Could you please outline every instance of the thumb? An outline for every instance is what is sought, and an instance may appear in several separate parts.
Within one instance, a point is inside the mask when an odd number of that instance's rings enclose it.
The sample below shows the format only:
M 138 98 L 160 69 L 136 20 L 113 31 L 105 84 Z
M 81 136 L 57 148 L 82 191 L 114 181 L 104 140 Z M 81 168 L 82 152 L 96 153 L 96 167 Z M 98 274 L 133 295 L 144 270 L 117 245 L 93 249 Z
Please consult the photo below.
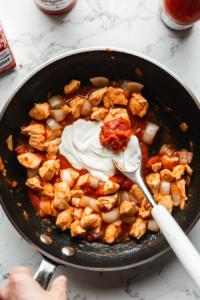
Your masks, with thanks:
M 60 297 L 60 300 L 65 300 L 67 295 L 67 278 L 64 276 L 60 276 L 54 280 L 51 285 L 50 293 L 55 295 L 56 297 Z

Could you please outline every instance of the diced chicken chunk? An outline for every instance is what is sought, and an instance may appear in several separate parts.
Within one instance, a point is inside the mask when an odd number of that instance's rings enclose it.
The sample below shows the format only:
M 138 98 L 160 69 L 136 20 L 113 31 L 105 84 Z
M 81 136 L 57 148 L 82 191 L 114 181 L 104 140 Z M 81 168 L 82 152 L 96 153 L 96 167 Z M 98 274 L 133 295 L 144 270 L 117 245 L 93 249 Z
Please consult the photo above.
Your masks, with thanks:
M 98 106 L 102 100 L 103 98 L 103 97 L 107 91 L 107 87 L 106 87 L 99 89 L 93 92 L 89 95 L 89 102 L 90 100 L 93 106 Z
M 64 231 L 68 229 L 72 223 L 73 221 L 73 209 L 74 208 L 70 207 L 68 208 L 62 212 L 58 214 L 56 221 L 56 223 L 57 227 L 58 227 Z
M 80 222 L 81 221 L 77 220 L 76 221 L 72 223 L 70 227 L 71 233 L 71 235 L 72 237 L 77 236 L 84 236 L 87 232 L 86 230 L 81 227 Z
M 30 110 L 29 115 L 31 117 L 35 119 L 40 120 L 47 118 L 50 114 L 50 108 L 49 104 L 45 102 L 46 103 L 39 104 L 35 104 L 34 108 Z
M 71 190 L 71 196 L 72 198 L 76 197 L 80 198 L 83 197 L 84 194 L 82 190 Z
M 64 93 L 67 94 L 71 94 L 78 90 L 80 86 L 81 82 L 82 81 L 73 80 L 67 85 L 65 85 L 64 89 Z
M 105 118 L 103 120 L 104 124 L 105 123 L 107 122 L 121 117 L 129 123 L 130 126 L 131 124 L 131 123 L 126 109 L 116 108 L 118 109 L 113 109 L 109 111 Z
M 32 189 L 36 191 L 42 191 L 42 189 L 43 191 L 42 182 L 39 176 L 36 176 L 28 179 L 27 180 L 25 184 Z
M 73 220 L 80 220 L 82 216 L 83 209 L 81 208 L 74 208 L 73 215 Z
M 146 199 L 143 193 L 140 189 L 135 183 L 131 188 L 129 192 L 130 194 L 134 196 L 139 203 L 141 203 L 142 199 Z
M 103 119 L 103 117 L 104 119 L 108 111 L 106 108 L 98 108 L 98 109 L 94 111 L 91 115 L 91 119 L 93 119 L 99 121 Z
M 114 181 L 108 180 L 107 180 L 104 185 L 103 189 L 104 195 L 116 193 L 115 192 L 119 189 L 120 185 L 119 184 L 112 182 Z
M 130 232 L 130 236 L 131 235 L 136 238 L 139 239 L 145 234 L 147 229 L 146 226 L 146 221 L 140 218 L 137 218 L 135 223 L 131 226 Z
M 41 162 L 41 158 L 40 158 L 36 155 L 30 152 L 29 152 L 22 154 L 17 156 L 17 157 L 19 161 L 24 167 L 33 169 L 37 169 L 39 166 Z
M 176 179 L 175 178 L 172 174 L 172 172 L 167 169 L 165 169 L 160 172 L 161 180 L 161 181 L 165 181 L 172 182 Z
M 84 211 L 83 209 L 82 217 L 88 216 L 92 214 L 93 212 L 92 207 L 91 209 L 88 205 L 87 207 L 85 207 Z
M 115 224 L 111 224 L 106 228 L 105 235 L 105 241 L 110 244 L 114 242 L 115 242 L 115 241 L 119 235 L 121 231 L 121 228 L 114 225 Z
M 134 202 L 125 201 L 121 203 L 120 208 L 120 215 L 125 216 L 131 217 L 134 216 L 137 211 L 138 211 L 138 207 L 137 206 Z
M 85 229 L 93 229 L 97 227 L 100 227 L 101 225 L 101 219 L 99 215 L 95 214 L 90 214 L 90 215 L 82 217 L 81 222 L 81 227 Z
M 47 125 L 46 128 L 46 142 L 51 141 L 55 139 L 60 136 L 61 136 L 61 132 L 62 133 L 60 129 L 58 129 L 54 131 L 52 131 L 50 127 Z
M 110 210 L 115 207 L 115 206 L 117 202 L 118 197 L 118 193 L 114 194 L 116 195 L 111 196 L 107 196 L 99 197 L 97 200 L 97 204 L 100 208 L 101 209 L 107 208 L 105 209 Z
M 39 170 L 39 175 L 41 176 L 42 180 L 46 181 L 50 181 L 53 177 L 54 175 L 58 175 L 60 166 L 58 161 L 53 160 L 49 160 L 45 162 L 44 162 L 42 166 Z
M 104 106 L 108 109 L 109 109 L 111 105 L 113 108 L 114 104 L 127 105 L 128 101 L 126 98 L 126 97 L 123 90 L 118 88 L 118 89 L 111 87 L 110 86 L 107 90 L 107 92 L 104 97 L 103 99 L 104 103 Z
M 143 208 L 139 208 L 138 210 L 138 214 L 137 214 L 139 218 L 143 218 L 141 219 L 145 218 L 150 217 L 151 213 L 151 212 L 146 210 Z
M 40 151 L 44 151 L 44 145 L 45 139 L 44 135 L 40 134 L 38 135 L 31 135 L 29 139 L 29 145 L 34 148 Z
M 162 165 L 162 164 L 163 163 L 160 162 L 156 163 L 151 166 L 153 172 L 154 171 L 156 173 L 161 169 Z
M 179 158 L 177 157 L 170 157 L 167 155 L 163 155 L 165 156 L 161 157 L 161 159 L 163 166 L 164 169 L 168 169 L 172 170 L 178 163 L 179 162 Z
M 187 174 L 192 176 L 193 172 L 192 168 L 187 164 L 186 165 L 186 172 L 189 173 Z
M 43 199 L 54 198 L 54 189 L 52 184 L 48 182 L 43 182 L 42 184 L 43 188 L 42 192 L 40 194 L 40 198 Z
M 70 202 L 71 198 L 70 188 L 69 187 L 67 183 L 64 182 L 54 183 L 54 188 L 55 196 L 53 202 L 54 200 L 54 205 L 57 209 L 62 210 L 68 208 L 68 202 Z
M 79 208 L 80 206 L 80 198 L 74 197 L 73 197 L 71 201 L 72 205 L 75 207 Z M 72 191 L 71 192 L 72 194 Z
M 57 146 L 59 146 L 61 142 L 61 138 L 56 138 L 55 140 L 44 143 L 43 148 L 47 151 L 47 155 L 46 156 L 48 160 L 56 160 L 56 155 L 59 149 L 59 147 Z
M 142 118 L 145 115 L 147 111 L 149 106 L 147 100 L 140 94 L 142 93 L 132 93 L 132 97 L 131 97 L 129 105 L 132 113 L 133 115 L 137 115 Z
M 158 204 L 162 205 L 168 210 L 170 214 L 172 213 L 173 203 L 172 198 L 171 200 L 171 196 L 167 195 L 168 196 L 163 196 L 162 198 L 161 196 L 156 200 L 158 200 Z
M 82 107 L 85 101 L 85 98 L 77 97 L 75 98 L 69 102 L 69 104 L 72 109 L 72 114 L 74 117 L 75 118 L 79 118 L 81 114 Z
M 185 187 L 186 183 L 185 179 L 181 179 L 176 182 L 177 186 L 179 189 L 181 197 L 182 198 L 185 200 L 187 200 L 188 199 L 185 192 Z
M 60 173 L 61 180 L 64 182 L 67 182 L 70 188 L 74 185 L 76 180 L 79 176 L 79 173 L 71 169 L 63 169 L 65 170 L 61 170 Z
M 89 174 L 85 174 L 87 175 L 83 175 L 78 178 L 80 179 L 78 179 L 76 184 L 79 186 L 85 185 L 88 181 Z
M 146 179 L 147 184 L 150 188 L 153 195 L 155 198 L 158 194 L 160 185 L 160 174 L 158 173 L 153 173 L 149 175 Z
M 172 174 L 176 179 L 177 180 L 178 180 L 184 175 L 185 171 L 186 165 L 178 165 L 174 167 L 172 173 Z
M 55 206 L 54 200 L 53 202 L 52 200 L 51 207 L 51 214 L 53 217 L 57 217 L 60 212 L 61 214 L 61 210 L 57 209 Z
M 34 125 L 30 125 L 26 127 L 21 127 L 21 133 L 28 136 L 33 135 L 38 135 L 42 134 L 43 135 L 45 131 L 45 126 L 42 124 L 32 124 Z

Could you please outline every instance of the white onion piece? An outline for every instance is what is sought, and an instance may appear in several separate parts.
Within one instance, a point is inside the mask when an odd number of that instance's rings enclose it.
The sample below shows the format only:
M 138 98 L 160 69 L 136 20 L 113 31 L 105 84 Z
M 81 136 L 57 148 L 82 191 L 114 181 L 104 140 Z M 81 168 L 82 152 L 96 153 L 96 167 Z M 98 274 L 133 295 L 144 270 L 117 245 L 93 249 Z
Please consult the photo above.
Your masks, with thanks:
M 32 169 L 28 168 L 27 171 L 27 176 L 30 178 L 37 176 L 39 173 L 39 169 L 38 168 L 36 169 Z
M 99 184 L 99 179 L 98 178 L 91 175 L 89 175 L 89 179 L 88 180 L 90 187 L 91 187 L 95 189 L 97 189 Z
M 57 109 L 64 105 L 65 103 L 63 99 L 61 97 L 57 96 L 52 96 L 54 97 L 51 97 L 48 101 L 51 108 Z
M 39 204 L 39 206 L 43 213 L 50 215 L 51 213 L 51 202 L 49 201 L 41 201 Z
M 191 163 L 193 158 L 193 153 L 192 152 L 188 152 L 188 159 L 187 163 Z
M 124 223 L 129 224 L 133 224 L 134 223 L 136 218 L 134 217 L 136 216 L 130 217 L 124 216 L 120 216 L 120 218 Z
M 144 132 L 142 137 L 142 141 L 146 143 L 151 145 L 152 144 L 156 134 L 159 128 L 159 126 L 157 125 L 152 123 L 148 123 L 148 124 L 145 131 Z
M 181 130 L 185 132 L 188 128 L 187 124 L 185 123 L 181 123 L 179 127 L 180 127 Z
M 160 152 L 161 152 L 169 156 L 173 155 L 175 151 L 175 150 L 170 147 L 171 146 L 163 145 L 160 150 Z
M 85 207 L 90 206 L 90 199 L 92 198 L 85 196 L 83 196 L 80 200 L 79 204 L 81 207 Z
M 134 196 L 129 193 L 129 201 L 130 201 L 136 204 L 139 202 Z
M 66 116 L 64 110 L 60 109 L 52 109 L 54 110 L 50 110 L 50 113 L 51 117 L 57 121 L 61 121 L 64 120 Z
M 129 82 L 127 85 L 128 89 L 132 92 L 139 93 L 142 89 L 142 88 L 145 86 L 139 83 L 133 82 Z
M 92 109 L 92 105 L 90 101 L 89 100 L 85 100 L 83 106 L 82 107 L 81 114 L 85 116 L 88 116 L 90 113 Z
M 122 222 L 122 220 L 118 220 L 112 223 L 112 224 L 116 226 L 121 226 Z
M 6 141 L 7 146 L 10 151 L 13 151 L 13 138 L 11 134 Z
M 178 187 L 174 184 L 172 184 L 171 187 L 171 193 L 173 204 L 174 206 L 178 206 L 180 202 L 181 198 L 181 197 Z
M 52 131 L 54 131 L 60 128 L 62 126 L 60 124 L 53 119 L 51 118 L 50 118 L 46 121 L 49 127 L 50 127 Z
M 129 195 L 126 191 L 122 191 L 124 192 L 121 192 L 121 202 L 129 201 Z
M 182 164 L 187 164 L 188 162 L 188 152 L 184 151 L 179 151 L 178 153 L 177 151 L 179 158 L 179 163 Z
M 160 193 L 163 195 L 169 195 L 170 193 L 170 189 L 171 183 L 166 181 L 161 181 L 160 186 Z
M 109 80 L 107 78 L 103 77 L 93 77 L 95 78 L 91 78 L 90 80 L 92 84 L 95 88 L 102 88 L 108 86 Z
M 104 213 L 101 214 L 102 218 L 105 223 L 109 223 L 109 224 L 114 222 L 119 219 L 120 214 L 120 210 L 119 207 L 116 208 L 108 212 Z
M 71 186 L 73 182 L 73 179 L 70 172 L 68 171 L 70 170 L 61 170 L 60 173 L 60 177 L 62 181 L 62 182 L 66 182 L 69 186 Z
M 99 207 L 97 206 L 96 199 L 92 198 L 90 198 L 90 204 L 89 205 L 95 212 L 100 213 Z
M 103 236 L 104 233 L 102 229 L 101 229 L 99 233 L 95 233 L 92 231 L 90 231 L 90 234 L 95 238 L 99 238 L 97 237 Z
M 149 220 L 147 224 L 147 228 L 152 231 L 156 231 L 156 233 L 159 229 L 158 225 L 155 220 Z

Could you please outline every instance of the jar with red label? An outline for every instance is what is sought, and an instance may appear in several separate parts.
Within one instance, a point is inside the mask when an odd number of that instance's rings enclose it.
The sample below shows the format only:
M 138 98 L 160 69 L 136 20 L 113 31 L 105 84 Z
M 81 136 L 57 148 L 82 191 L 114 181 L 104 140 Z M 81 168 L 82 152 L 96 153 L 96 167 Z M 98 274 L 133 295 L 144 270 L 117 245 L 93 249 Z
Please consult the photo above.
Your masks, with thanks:
M 70 11 L 75 5 L 77 1 L 78 0 L 35 0 L 36 5 L 44 12 L 50 14 L 55 15 L 59 15 L 64 14 Z

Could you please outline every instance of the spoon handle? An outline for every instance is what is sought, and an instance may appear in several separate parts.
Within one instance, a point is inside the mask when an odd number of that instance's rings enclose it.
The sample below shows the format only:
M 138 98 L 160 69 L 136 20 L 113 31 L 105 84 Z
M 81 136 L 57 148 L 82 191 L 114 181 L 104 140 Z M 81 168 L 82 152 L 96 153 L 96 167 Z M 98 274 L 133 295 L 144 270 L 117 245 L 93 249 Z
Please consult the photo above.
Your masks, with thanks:
M 198 288 L 200 290 L 200 255 L 187 236 L 180 227 L 164 206 L 158 205 L 153 208 L 151 212 L 160 229 L 171 247 L 175 253 L 185 269 L 188 273 Z

